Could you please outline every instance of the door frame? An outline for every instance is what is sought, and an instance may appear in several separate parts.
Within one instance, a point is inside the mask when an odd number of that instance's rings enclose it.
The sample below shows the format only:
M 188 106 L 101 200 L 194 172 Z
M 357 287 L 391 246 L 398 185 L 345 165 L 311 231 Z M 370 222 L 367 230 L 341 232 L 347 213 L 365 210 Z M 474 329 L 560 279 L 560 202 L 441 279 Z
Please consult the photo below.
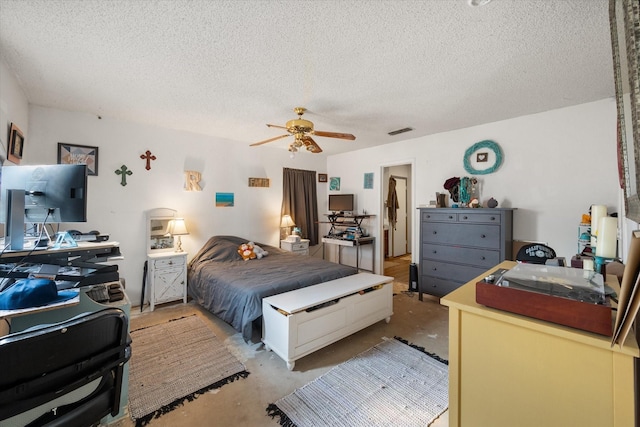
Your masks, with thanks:
M 378 214 L 380 219 L 378 222 L 378 236 L 382 239 L 384 235 L 384 227 L 385 205 L 384 193 L 385 189 L 384 176 L 385 168 L 396 166 L 409 166 L 411 179 L 409 186 L 408 193 L 411 194 L 411 200 L 407 207 L 407 221 L 411 221 L 411 252 L 412 262 L 415 262 L 417 239 L 414 237 L 416 228 L 416 221 L 417 213 L 415 208 L 416 198 L 415 187 L 416 189 L 415 181 L 416 175 L 415 158 L 411 158 L 387 163 L 383 163 L 379 165 L 378 183 L 379 193 L 379 203 Z M 384 246 L 382 242 L 377 245 L 376 266 L 376 271 L 384 273 Z
M 406 217 L 404 222 L 405 226 L 404 235 L 405 246 L 404 250 L 404 254 L 410 253 L 409 242 L 409 206 L 408 202 L 409 196 L 409 178 L 405 176 L 393 175 L 393 174 L 388 177 L 393 178 L 397 180 L 404 180 L 405 189 L 404 202 L 405 202 L 403 207 Z M 388 240 L 392 241 L 391 245 L 390 245 L 392 249 L 390 253 L 393 257 L 397 256 L 395 253 L 395 237 L 396 231 L 392 231 L 390 227 L 389 231 L 392 238 Z

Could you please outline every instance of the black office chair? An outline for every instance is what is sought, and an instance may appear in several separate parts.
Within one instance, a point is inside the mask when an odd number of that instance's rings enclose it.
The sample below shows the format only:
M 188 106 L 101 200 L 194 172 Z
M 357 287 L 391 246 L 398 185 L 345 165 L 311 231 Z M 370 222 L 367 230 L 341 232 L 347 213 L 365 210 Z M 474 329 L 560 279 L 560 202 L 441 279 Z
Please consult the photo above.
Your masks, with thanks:
M 110 414 L 114 416 L 119 413 L 124 365 L 130 359 L 131 351 L 127 317 L 121 309 L 109 308 L 97 312 L 80 315 L 66 321 L 0 337 L 0 424 L 38 426 L 90 426 L 98 424 L 102 418 Z

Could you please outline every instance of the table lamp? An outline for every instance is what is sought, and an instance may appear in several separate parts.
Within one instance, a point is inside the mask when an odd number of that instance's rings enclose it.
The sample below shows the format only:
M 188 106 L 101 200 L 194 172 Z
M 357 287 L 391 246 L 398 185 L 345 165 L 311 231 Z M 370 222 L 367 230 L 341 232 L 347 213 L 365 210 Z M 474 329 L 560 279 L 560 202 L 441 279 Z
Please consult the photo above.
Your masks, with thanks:
M 183 218 L 177 218 L 170 221 L 168 228 L 168 233 L 174 236 L 178 236 L 177 246 L 176 248 L 176 252 L 183 252 L 181 241 L 181 236 L 190 234 L 187 229 L 185 222 Z
M 295 224 L 290 215 L 285 215 L 282 217 L 281 224 L 281 228 L 286 228 L 286 234 L 285 238 L 289 236 L 291 233 L 291 227 L 296 225 Z

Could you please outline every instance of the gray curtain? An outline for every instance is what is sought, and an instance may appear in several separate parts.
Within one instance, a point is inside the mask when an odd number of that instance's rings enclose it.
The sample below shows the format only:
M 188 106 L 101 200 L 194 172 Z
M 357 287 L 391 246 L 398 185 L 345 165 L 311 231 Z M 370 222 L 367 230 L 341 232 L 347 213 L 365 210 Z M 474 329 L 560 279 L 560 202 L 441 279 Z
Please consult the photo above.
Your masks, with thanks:
M 317 203 L 316 176 L 316 172 L 312 171 L 283 168 L 283 196 L 281 216 L 287 214 L 291 215 L 294 222 L 301 231 L 302 237 L 310 240 L 310 245 L 316 245 L 319 241 L 318 210 Z

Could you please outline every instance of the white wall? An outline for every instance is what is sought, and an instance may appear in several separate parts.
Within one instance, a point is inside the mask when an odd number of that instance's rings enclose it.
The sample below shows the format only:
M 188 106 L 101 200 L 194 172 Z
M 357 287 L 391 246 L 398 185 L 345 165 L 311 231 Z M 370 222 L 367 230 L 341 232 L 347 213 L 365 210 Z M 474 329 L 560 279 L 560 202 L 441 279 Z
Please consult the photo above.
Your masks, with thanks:
M 61 142 L 99 147 L 98 176 L 89 176 L 88 223 L 65 224 L 65 229 L 76 229 L 84 232 L 95 230 L 110 235 L 112 240 L 118 241 L 125 259 L 118 262 L 120 274 L 127 282 L 127 294 L 135 305 L 139 304 L 142 284 L 142 275 L 146 252 L 145 237 L 145 210 L 161 207 L 176 209 L 186 220 L 191 235 L 182 237 L 183 247 L 191 259 L 212 235 L 236 235 L 258 242 L 278 246 L 281 202 L 282 198 L 282 168 L 287 167 L 325 172 L 326 159 L 323 155 L 300 153 L 292 160 L 286 150 L 267 147 L 251 147 L 247 144 L 217 139 L 195 134 L 103 118 L 99 120 L 96 115 L 76 113 L 31 105 L 29 112 L 29 135 L 25 143 L 23 164 L 55 164 L 57 160 L 57 143 Z M 188 192 L 184 190 L 183 170 L 195 170 L 202 173 L 203 192 Z M 235 193 L 235 207 L 215 208 L 215 192 Z M 248 177 L 270 178 L 270 188 L 248 188 Z M 120 186 L 120 176 L 114 172 L 125 164 L 133 173 L 127 180 L 127 186 Z M 157 157 L 148 172 L 145 168 L 145 162 L 139 156 L 149 150 Z M 326 185 L 318 185 L 319 200 L 326 200 Z
M 610 213 L 618 211 L 618 188 L 616 142 L 616 111 L 614 98 L 600 101 L 400 142 L 329 157 L 327 167 L 330 176 L 339 176 L 345 190 L 362 194 L 366 201 L 364 208 L 380 215 L 383 204 L 382 191 L 368 192 L 362 189 L 363 174 L 376 168 L 376 186 L 380 186 L 382 165 L 414 163 L 414 207 L 427 204 L 435 198 L 435 193 L 444 191 L 443 185 L 446 179 L 455 176 L 469 176 L 463 166 L 463 157 L 466 150 L 476 142 L 489 139 L 499 144 L 503 152 L 503 164 L 495 173 L 477 176 L 480 182 L 480 199 L 483 203 L 492 196 L 499 201 L 499 206 L 516 208 L 514 216 L 514 239 L 545 241 L 568 261 L 577 251 L 577 227 L 583 213 L 588 213 L 591 204 L 607 205 Z M 417 212 L 414 208 L 413 246 L 413 260 L 417 259 L 419 248 Z M 379 240 L 381 227 L 379 217 L 373 230 L 377 230 Z M 380 263 L 381 247 L 378 243 L 377 263 Z
M 28 138 L 28 102 L 26 97 L 14 76 L 9 70 L 4 60 L 0 57 L 0 165 L 6 158 L 7 151 L 9 140 L 9 131 L 11 123 L 15 123 L 23 133 L 24 137 Z

